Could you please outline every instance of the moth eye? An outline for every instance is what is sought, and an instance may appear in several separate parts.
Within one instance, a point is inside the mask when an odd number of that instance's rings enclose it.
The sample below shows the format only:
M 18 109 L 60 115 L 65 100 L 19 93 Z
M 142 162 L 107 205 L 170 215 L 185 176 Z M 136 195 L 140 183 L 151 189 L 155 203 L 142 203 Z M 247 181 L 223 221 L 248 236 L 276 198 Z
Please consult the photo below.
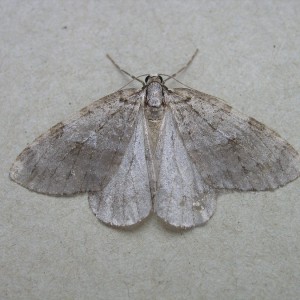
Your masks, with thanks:
M 150 77 L 149 74 L 145 79 L 145 83 L 147 83 Z

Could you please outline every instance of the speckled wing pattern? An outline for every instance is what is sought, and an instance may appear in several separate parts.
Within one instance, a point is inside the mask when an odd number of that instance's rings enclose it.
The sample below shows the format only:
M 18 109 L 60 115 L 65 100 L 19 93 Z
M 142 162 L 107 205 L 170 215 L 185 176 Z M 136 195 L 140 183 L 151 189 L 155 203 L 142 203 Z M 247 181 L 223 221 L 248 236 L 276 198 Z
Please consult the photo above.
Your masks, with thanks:
M 108 224 L 116 226 L 129 226 L 137 223 L 148 216 L 152 208 L 152 202 L 150 190 L 150 179 L 148 173 L 146 157 L 147 157 L 148 142 L 147 135 L 144 134 L 145 119 L 142 107 L 138 114 L 136 126 L 121 163 L 117 171 L 106 186 L 100 192 L 89 192 L 89 202 L 92 210 L 98 219 Z
M 249 191 L 272 190 L 296 179 L 300 174 L 300 162 L 299 155 L 292 146 L 275 132 L 256 120 L 238 112 L 218 98 L 190 89 L 178 88 L 164 97 L 172 99 L 169 103 L 181 137 L 188 154 L 205 183 L 213 189 L 219 189 Z
M 25 187 L 36 192 L 54 195 L 71 195 L 76 193 L 100 190 L 105 186 L 112 176 L 118 169 L 128 145 L 135 127 L 137 115 L 142 101 L 136 93 L 136 89 L 128 89 L 114 93 L 95 102 L 83 109 L 68 121 L 59 123 L 38 138 L 18 156 L 10 171 L 10 177 L 15 181 Z
M 205 223 L 215 213 L 217 193 L 204 182 L 202 177 L 194 162 L 190 158 L 180 134 L 176 123 L 170 109 L 166 109 L 165 115 L 157 147 L 156 155 L 157 167 L 157 191 L 154 204 L 154 210 L 158 216 L 166 222 L 176 227 L 189 228 Z

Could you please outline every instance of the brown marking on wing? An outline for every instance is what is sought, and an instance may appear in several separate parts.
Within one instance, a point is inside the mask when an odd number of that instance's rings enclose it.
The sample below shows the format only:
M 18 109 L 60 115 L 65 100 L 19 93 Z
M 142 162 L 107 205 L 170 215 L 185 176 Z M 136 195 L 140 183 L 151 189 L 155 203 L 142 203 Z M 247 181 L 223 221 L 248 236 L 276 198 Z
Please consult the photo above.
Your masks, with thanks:
M 251 117 L 249 117 L 248 120 L 248 122 L 250 125 L 255 127 L 261 131 L 265 130 L 266 126 L 262 123 Z
M 64 131 L 63 130 L 65 126 L 63 122 L 60 122 L 51 128 L 50 129 L 50 135 L 51 135 L 56 138 L 57 138 L 61 137 Z
M 94 111 L 92 109 L 91 110 L 89 106 L 85 107 L 80 110 L 80 116 L 86 116 L 90 114 L 94 113 Z

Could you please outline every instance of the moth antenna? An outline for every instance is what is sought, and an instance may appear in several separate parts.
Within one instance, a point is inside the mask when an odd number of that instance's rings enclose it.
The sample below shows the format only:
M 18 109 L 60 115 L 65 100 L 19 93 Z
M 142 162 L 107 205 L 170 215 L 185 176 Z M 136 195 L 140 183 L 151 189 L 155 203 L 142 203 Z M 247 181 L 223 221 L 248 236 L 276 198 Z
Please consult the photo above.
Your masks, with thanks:
M 186 69 L 188 68 L 188 67 L 192 62 L 197 54 L 199 50 L 200 49 L 196 49 L 196 50 L 188 62 L 179 70 L 175 73 L 169 76 L 170 77 L 166 79 L 165 82 L 171 79 L 175 79 L 173 78 L 175 77 L 180 73 Z
M 134 81 L 136 79 L 133 79 L 131 80 L 127 83 L 117 90 L 118 91 L 122 90 L 123 89 Z M 149 74 L 145 74 L 141 75 L 136 77 L 137 78 L 144 77 L 148 75 Z
M 143 84 L 143 86 L 145 85 L 143 81 L 139 79 L 135 76 L 132 75 L 120 67 L 109 55 L 110 54 L 106 54 L 107 57 L 112 63 L 119 71 L 124 73 L 125 74 L 129 76 L 134 80 L 136 80 Z
M 172 77 L 172 78 L 171 77 L 170 75 L 162 74 L 161 73 L 158 75 L 167 76 L 168 76 L 167 81 L 168 79 L 172 79 L 179 83 L 180 84 L 188 88 L 193 90 L 194 88 L 191 87 L 183 83 L 175 78 Z M 164 83 L 166 81 L 165 79 Z

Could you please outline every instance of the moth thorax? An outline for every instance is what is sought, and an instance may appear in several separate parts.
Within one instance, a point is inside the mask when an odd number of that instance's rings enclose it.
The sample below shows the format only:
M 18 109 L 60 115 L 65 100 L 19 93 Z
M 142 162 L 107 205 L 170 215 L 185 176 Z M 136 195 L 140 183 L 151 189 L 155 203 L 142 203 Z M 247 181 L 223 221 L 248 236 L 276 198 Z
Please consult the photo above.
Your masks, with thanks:
M 162 87 L 160 83 L 155 81 L 153 82 L 152 82 L 148 85 L 147 90 L 146 102 L 148 106 L 153 107 L 159 107 L 162 105 L 163 101 L 163 91 Z

